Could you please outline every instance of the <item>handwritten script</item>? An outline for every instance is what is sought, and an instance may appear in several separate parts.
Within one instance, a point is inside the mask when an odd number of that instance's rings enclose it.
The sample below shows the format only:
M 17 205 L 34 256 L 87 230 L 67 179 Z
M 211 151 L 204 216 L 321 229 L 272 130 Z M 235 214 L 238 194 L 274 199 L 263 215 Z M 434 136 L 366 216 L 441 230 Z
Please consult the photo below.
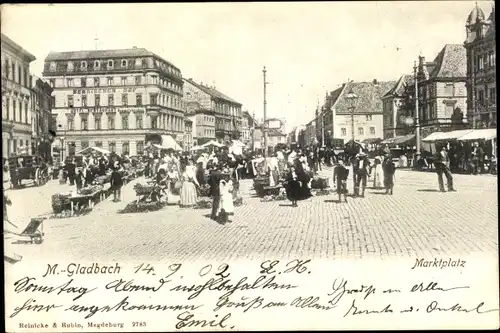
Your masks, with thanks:
M 5 286 L 12 294 L 5 313 L 14 322 L 23 322 L 24 328 L 45 328 L 44 323 L 25 324 L 35 318 L 55 318 L 69 316 L 73 321 L 66 328 L 84 328 L 115 327 L 128 328 L 127 324 L 107 322 L 111 318 L 140 318 L 142 314 L 159 314 L 165 329 L 243 329 L 237 325 L 246 316 L 261 315 L 265 312 L 271 316 L 285 310 L 288 316 L 313 313 L 332 320 L 347 320 L 352 317 L 428 315 L 434 316 L 446 313 L 455 313 L 459 315 L 483 315 L 499 311 L 498 306 L 479 298 L 462 297 L 463 292 L 471 290 L 470 285 L 429 280 L 394 279 L 390 281 L 370 280 L 370 276 L 348 278 L 340 273 L 329 276 L 322 272 L 314 270 L 311 260 L 296 259 L 288 261 L 266 260 L 243 270 L 232 267 L 228 264 L 205 264 L 198 268 L 188 267 L 181 263 L 158 266 L 146 262 L 132 267 L 117 264 L 105 265 L 96 263 L 89 265 L 71 263 L 66 266 L 51 263 L 37 273 L 19 277 Z M 130 327 L 148 328 L 146 321 L 132 321 Z

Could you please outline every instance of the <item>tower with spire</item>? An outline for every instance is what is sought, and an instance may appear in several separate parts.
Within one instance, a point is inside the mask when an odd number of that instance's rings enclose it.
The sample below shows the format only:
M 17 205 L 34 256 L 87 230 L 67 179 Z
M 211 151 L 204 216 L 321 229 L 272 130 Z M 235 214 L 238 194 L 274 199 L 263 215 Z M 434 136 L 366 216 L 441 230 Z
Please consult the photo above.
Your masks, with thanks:
M 495 28 L 495 8 L 493 2 L 491 12 L 487 19 L 484 12 L 476 2 L 466 21 L 466 39 L 463 46 L 466 48 L 467 60 L 467 79 L 466 83 L 467 91 L 467 118 L 472 128 L 481 128 L 496 127 L 496 51 Z

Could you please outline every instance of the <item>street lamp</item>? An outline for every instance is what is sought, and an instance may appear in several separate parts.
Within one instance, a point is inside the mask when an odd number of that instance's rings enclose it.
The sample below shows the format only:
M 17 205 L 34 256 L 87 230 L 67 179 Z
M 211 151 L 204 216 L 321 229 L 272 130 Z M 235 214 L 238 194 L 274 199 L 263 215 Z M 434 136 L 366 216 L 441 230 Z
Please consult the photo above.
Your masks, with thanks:
M 351 88 L 346 97 L 348 105 L 348 109 L 350 110 L 351 116 L 351 121 L 352 147 L 354 148 L 355 143 L 355 139 L 354 112 L 358 98 L 358 96 L 353 92 L 352 88 Z

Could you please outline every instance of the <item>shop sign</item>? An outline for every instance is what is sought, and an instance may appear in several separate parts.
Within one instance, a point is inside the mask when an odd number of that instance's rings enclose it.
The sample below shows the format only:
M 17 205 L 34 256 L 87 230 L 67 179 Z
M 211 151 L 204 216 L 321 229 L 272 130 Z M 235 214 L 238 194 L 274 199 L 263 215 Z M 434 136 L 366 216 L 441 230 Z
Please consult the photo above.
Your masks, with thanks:
M 144 112 L 144 108 L 132 107 L 99 107 L 85 108 L 81 108 L 77 107 L 79 108 L 72 108 L 71 111 L 72 114 L 98 113 L 113 113 L 118 112 L 122 113 L 137 112 Z
M 130 88 L 105 88 L 85 89 L 75 89 L 73 90 L 73 94 L 91 94 L 112 93 L 132 93 L 136 91 L 136 90 L 135 86 Z

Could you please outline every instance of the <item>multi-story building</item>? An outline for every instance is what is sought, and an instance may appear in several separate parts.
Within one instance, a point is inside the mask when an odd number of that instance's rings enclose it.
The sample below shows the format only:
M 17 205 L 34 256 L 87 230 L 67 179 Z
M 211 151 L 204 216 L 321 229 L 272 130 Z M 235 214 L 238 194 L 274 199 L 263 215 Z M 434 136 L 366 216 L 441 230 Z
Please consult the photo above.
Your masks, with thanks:
M 301 125 L 302 126 L 297 126 L 293 128 L 291 132 L 288 134 L 287 139 L 287 144 L 290 145 L 296 145 L 300 142 L 299 141 L 300 132 L 304 130 L 305 132 L 305 126 Z
M 304 137 L 306 146 L 310 146 L 313 145 L 317 143 L 317 128 L 316 119 L 314 119 L 305 125 L 305 133 Z
M 252 148 L 252 142 L 254 127 L 255 123 L 254 118 L 252 115 L 250 115 L 248 111 L 243 111 L 242 115 L 241 140 L 248 148 Z
M 433 62 L 426 62 L 425 57 L 420 56 L 417 71 L 419 106 L 419 115 L 422 138 L 434 132 L 450 130 L 452 127 L 452 119 L 457 119 L 466 122 L 466 102 L 467 98 L 466 85 L 466 51 L 463 45 L 455 44 L 446 44 L 436 57 Z
M 52 117 L 51 113 L 52 103 L 52 96 L 51 96 L 53 89 L 51 88 L 49 83 L 35 76 L 31 76 L 32 89 L 31 92 L 31 107 L 32 113 L 31 117 L 32 131 L 32 150 L 38 153 L 42 156 L 47 157 L 51 157 L 51 147 L 50 143 L 52 139 L 49 134 L 49 130 L 55 131 L 55 128 L 52 128 Z
M 184 145 L 183 147 L 185 151 L 190 151 L 193 146 L 194 146 L 193 135 L 193 121 L 190 116 L 186 116 L 184 128 L 185 128 L 184 137 L 183 135 L 184 139 L 183 141 Z
M 3 34 L 1 34 L 2 90 L 2 149 L 4 158 L 19 153 L 22 147 L 25 152 L 34 153 L 31 149 L 32 145 L 32 127 L 31 94 L 30 63 L 36 59 L 32 54 L 25 50 L 19 45 Z
M 374 79 L 372 82 L 349 82 L 344 84 L 339 88 L 333 91 L 326 97 L 325 102 L 321 109 L 319 116 L 322 121 L 318 124 L 324 128 L 319 131 L 324 133 L 325 141 L 330 143 L 334 139 L 343 139 L 345 143 L 350 140 L 369 142 L 383 138 L 384 133 L 382 97 L 395 85 L 395 81 L 380 82 Z M 356 99 L 353 109 L 347 97 L 351 91 L 356 95 Z
M 116 153 L 127 153 L 131 155 L 142 154 L 145 146 L 148 142 L 160 144 L 170 136 L 180 141 L 184 132 L 183 82 L 180 69 L 145 48 L 135 48 L 129 49 L 64 52 L 51 52 L 45 60 L 43 75 L 50 82 L 53 89 L 54 105 L 51 113 L 56 119 L 58 136 L 66 154 L 72 155 L 76 152 L 90 146 L 102 147 Z
M 406 121 L 407 117 L 407 110 L 405 102 L 408 96 L 406 96 L 409 90 L 406 88 L 410 85 L 413 85 L 414 75 L 402 75 L 395 85 L 382 97 L 383 109 L 383 138 L 386 139 L 409 134 L 409 127 Z
M 467 95 L 467 117 L 473 128 L 486 128 L 491 127 L 496 128 L 496 58 L 495 8 L 493 7 L 490 16 L 486 20 L 484 13 L 477 5 L 469 15 L 466 24 L 466 41 L 463 43 L 466 49 L 467 65 L 466 79 Z
M 215 111 L 203 107 L 202 103 L 195 101 L 191 101 L 189 102 L 185 102 L 186 104 L 187 115 L 192 122 L 192 134 L 193 142 L 197 145 L 201 145 L 212 140 L 215 140 Z M 185 83 L 185 89 L 190 90 L 189 84 Z M 186 93 L 191 94 L 189 91 Z
M 215 138 L 220 142 L 227 142 L 233 139 L 239 139 L 241 135 L 242 115 L 241 107 L 243 105 L 220 92 L 213 87 L 206 86 L 202 83 L 198 84 L 192 78 L 184 80 L 184 94 L 183 99 L 188 104 L 194 102 L 199 103 L 199 110 L 205 112 L 211 112 L 215 121 Z M 210 139 L 212 134 L 207 132 L 206 136 L 210 135 Z M 203 141 L 208 138 L 203 136 Z M 196 126 L 199 126 L 197 121 Z

